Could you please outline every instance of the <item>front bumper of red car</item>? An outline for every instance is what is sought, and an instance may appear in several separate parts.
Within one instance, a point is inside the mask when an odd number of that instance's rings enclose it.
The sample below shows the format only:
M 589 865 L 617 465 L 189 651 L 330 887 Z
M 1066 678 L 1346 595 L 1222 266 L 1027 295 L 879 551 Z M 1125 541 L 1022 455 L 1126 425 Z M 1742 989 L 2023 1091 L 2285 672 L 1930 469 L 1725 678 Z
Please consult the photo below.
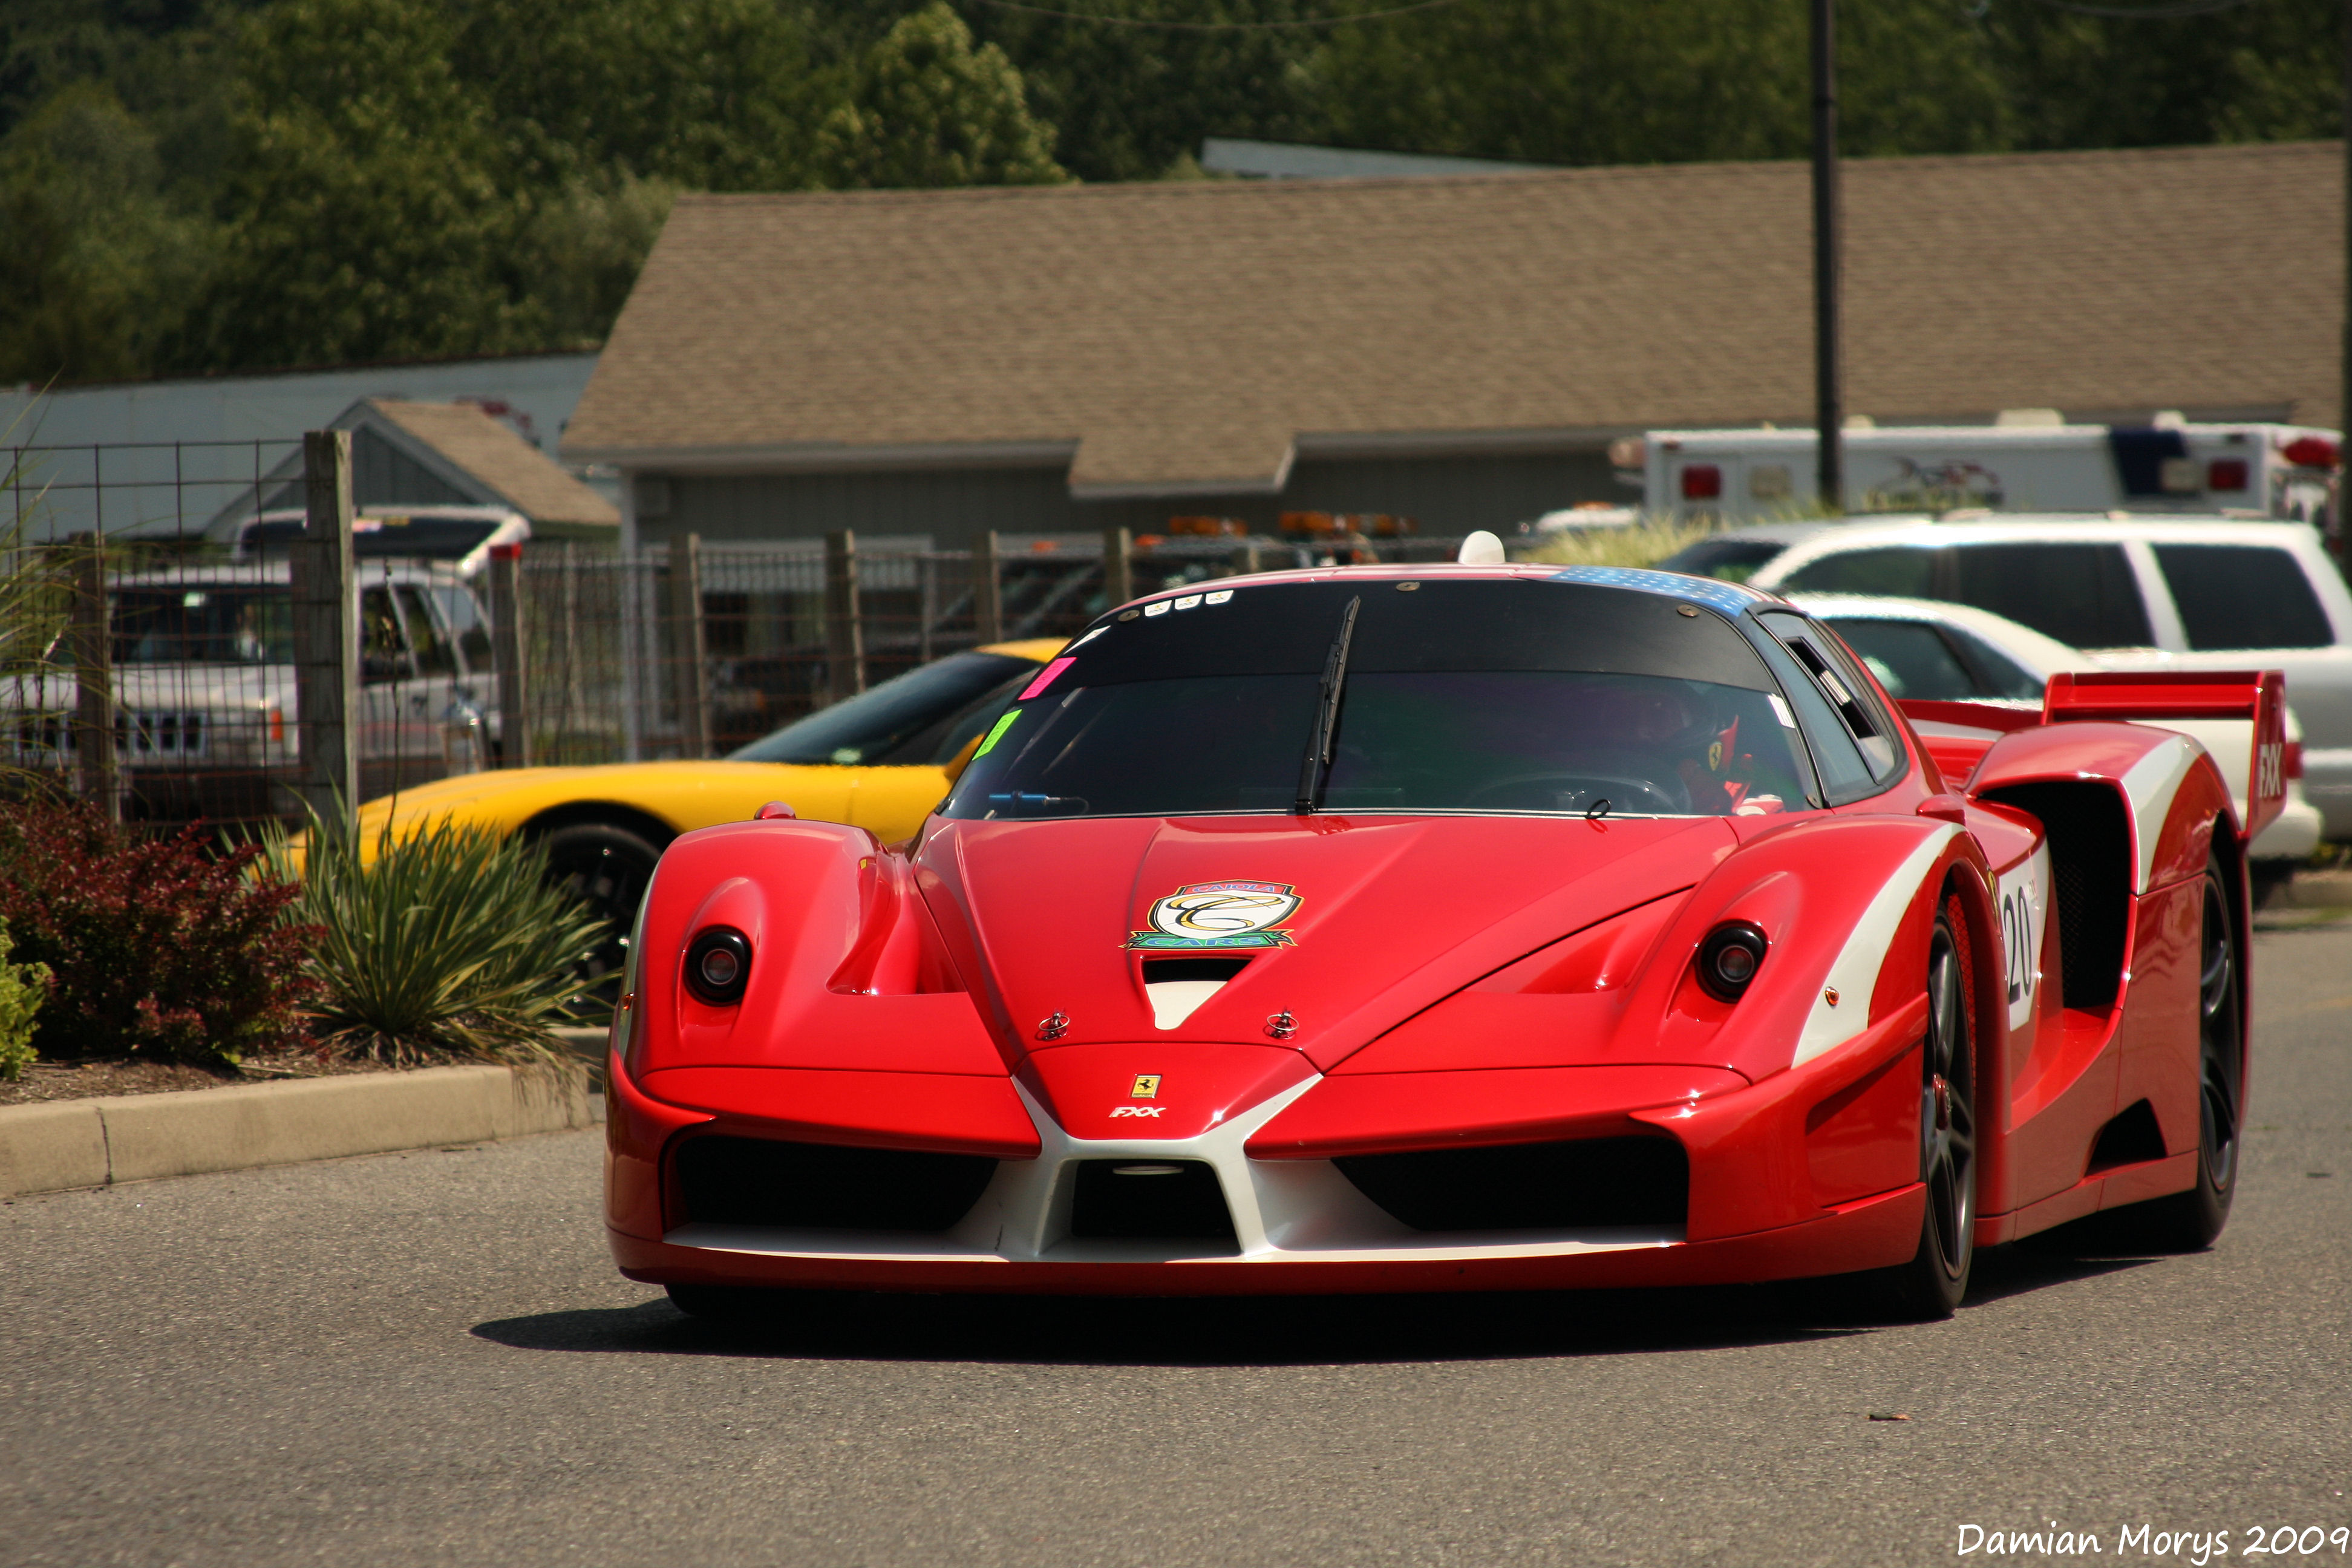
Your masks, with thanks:
M 1269 1126 L 1319 1085 L 1379 1098 L 1361 1079 L 1309 1079 L 1192 1138 L 1073 1139 L 1024 1086 L 1005 1080 L 904 1075 L 908 1090 L 996 1106 L 986 1130 L 958 1137 L 952 1104 L 914 1119 L 930 1125 L 813 1128 L 768 1114 L 773 1104 L 686 1109 L 644 1092 L 613 1061 L 608 1118 L 608 1238 L 622 1272 L 646 1282 L 854 1289 L 1136 1295 L 1286 1294 L 1689 1285 L 1829 1275 L 1905 1262 L 1919 1244 L 1925 1197 L 1916 1179 L 1918 1009 L 1907 1008 L 1844 1048 L 1750 1086 L 1730 1073 L 1686 1100 L 1584 1110 L 1547 1131 L 1539 1116 L 1513 1135 L 1526 1141 L 1630 1133 L 1674 1142 L 1688 1173 L 1680 1221 L 1521 1228 L 1414 1229 L 1372 1201 L 1341 1167 L 1352 1152 L 1379 1152 L 1377 1138 L 1327 1151 Z M 947 1228 L 925 1231 L 766 1223 L 696 1215 L 680 1198 L 677 1150 L 710 1134 L 981 1158 L 979 1197 Z M 1174 1164 L 1213 1172 L 1232 1230 L 1217 1242 L 1087 1234 L 1072 1220 L 1084 1170 Z M 1437 1079 L 1475 1080 L 1466 1091 L 1525 1105 L 1577 1087 L 1566 1068 L 1519 1074 L 1417 1074 L 1392 1097 L 1399 1103 L 1442 1101 Z M 898 1101 L 886 1075 L 858 1075 L 877 1083 L 830 1086 L 861 1103 Z M 1426 1133 L 1399 1135 L 1391 1148 L 1447 1147 Z M 1467 1147 L 1507 1142 L 1490 1130 L 1461 1137 Z

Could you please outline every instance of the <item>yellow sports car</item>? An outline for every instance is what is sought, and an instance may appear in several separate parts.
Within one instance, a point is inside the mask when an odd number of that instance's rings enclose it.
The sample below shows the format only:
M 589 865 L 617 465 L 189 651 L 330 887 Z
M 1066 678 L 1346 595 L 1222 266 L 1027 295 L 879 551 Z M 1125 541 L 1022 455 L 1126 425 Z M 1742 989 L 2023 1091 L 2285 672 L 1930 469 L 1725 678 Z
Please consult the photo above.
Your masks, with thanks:
M 690 829 L 750 819 L 765 802 L 782 801 L 800 817 L 863 826 L 887 843 L 910 836 L 947 790 L 950 767 L 975 744 L 1013 697 L 1064 645 L 1056 638 L 993 644 L 936 660 L 797 721 L 723 759 L 502 770 L 451 777 L 366 803 L 359 812 L 362 847 L 404 837 L 427 823 L 446 819 L 536 838 L 546 846 L 551 872 L 611 923 L 605 943 L 583 963 L 583 978 L 593 988 L 625 958 L 625 935 L 658 857 L 672 838 Z

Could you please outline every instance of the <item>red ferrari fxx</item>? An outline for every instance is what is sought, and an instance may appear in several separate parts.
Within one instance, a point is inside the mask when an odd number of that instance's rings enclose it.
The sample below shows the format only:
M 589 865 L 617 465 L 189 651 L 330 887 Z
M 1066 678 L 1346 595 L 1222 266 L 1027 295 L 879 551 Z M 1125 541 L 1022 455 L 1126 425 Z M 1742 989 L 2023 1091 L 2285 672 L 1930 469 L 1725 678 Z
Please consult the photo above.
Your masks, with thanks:
M 619 1267 L 698 1312 L 738 1309 L 759 1288 L 1181 1294 L 1633 1286 L 1859 1273 L 1911 1313 L 1948 1315 L 1965 1293 L 1974 1249 L 2127 1204 L 2183 1247 L 2217 1234 L 2231 1197 L 2248 1052 L 2246 845 L 2280 800 L 2283 694 L 2277 674 L 2057 677 L 2042 710 L 1892 701 L 1833 635 L 1771 595 L 1662 572 L 1492 564 L 1328 569 L 1244 577 L 1153 596 L 1105 615 L 1010 700 L 919 835 L 903 847 L 778 809 L 676 840 L 644 900 L 610 1064 L 607 1228 Z M 2167 718 L 2248 723 L 2252 777 L 2234 782 Z

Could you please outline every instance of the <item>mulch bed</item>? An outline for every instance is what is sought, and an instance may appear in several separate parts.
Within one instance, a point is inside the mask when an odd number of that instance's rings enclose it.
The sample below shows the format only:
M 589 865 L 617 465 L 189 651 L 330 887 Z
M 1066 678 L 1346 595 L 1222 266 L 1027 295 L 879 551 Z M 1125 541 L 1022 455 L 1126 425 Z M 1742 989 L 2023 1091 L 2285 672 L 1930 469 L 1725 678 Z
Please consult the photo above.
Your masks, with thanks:
M 180 1063 L 121 1058 L 42 1059 L 26 1066 L 17 1082 L 0 1081 L 0 1106 L 103 1096 L 158 1093 L 312 1078 L 395 1070 L 379 1062 L 335 1058 L 323 1062 L 307 1051 L 247 1058 L 240 1070 L 222 1074 Z

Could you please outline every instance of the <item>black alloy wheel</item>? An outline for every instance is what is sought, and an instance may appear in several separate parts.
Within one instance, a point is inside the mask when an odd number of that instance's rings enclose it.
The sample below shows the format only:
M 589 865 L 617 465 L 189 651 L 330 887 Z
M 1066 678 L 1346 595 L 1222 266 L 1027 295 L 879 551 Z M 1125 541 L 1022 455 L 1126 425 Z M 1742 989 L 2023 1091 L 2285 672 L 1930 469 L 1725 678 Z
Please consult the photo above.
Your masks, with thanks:
M 554 828 L 539 839 L 548 857 L 548 878 L 606 922 L 604 931 L 579 956 L 574 970 L 583 999 L 604 1010 L 617 1004 L 632 927 L 661 851 L 638 834 L 608 823 L 582 823 Z
M 1969 998 L 1972 974 L 1957 932 L 1961 915 L 1958 899 L 1948 899 L 1934 927 L 1925 978 L 1929 1016 L 1923 1044 L 1919 1133 L 1919 1170 L 1927 1198 L 1920 1244 L 1913 1260 L 1875 1277 L 1890 1308 L 1906 1319 L 1924 1321 L 1951 1317 L 1965 1296 L 1973 1261 L 1977 1185 L 1975 1100 L 1977 1079 Z
M 2196 1183 L 2189 1190 L 2149 1204 L 2146 1211 L 2156 1233 L 2149 1238 L 2166 1250 L 2199 1251 L 2213 1243 L 2226 1225 L 2233 1195 L 2242 1122 L 2243 1041 L 2237 943 L 2226 887 L 2218 863 L 2209 861 L 2202 891 L 2199 990 L 2199 1058 L 2200 1144 Z

